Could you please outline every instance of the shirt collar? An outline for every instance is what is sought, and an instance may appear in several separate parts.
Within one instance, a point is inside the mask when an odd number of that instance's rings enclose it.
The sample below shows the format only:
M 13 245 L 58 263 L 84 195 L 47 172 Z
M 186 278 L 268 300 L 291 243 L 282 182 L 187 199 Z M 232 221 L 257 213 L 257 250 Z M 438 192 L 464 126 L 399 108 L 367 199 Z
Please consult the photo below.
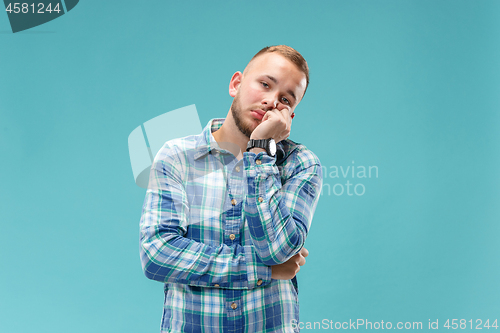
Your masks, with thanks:
M 213 150 L 216 151 L 220 151 L 221 149 L 213 136 L 212 132 L 216 131 L 221 127 L 225 120 L 225 118 L 216 118 L 210 120 L 203 130 L 201 134 L 198 138 L 196 142 L 195 153 L 194 158 L 197 159 L 202 157 L 209 153 Z

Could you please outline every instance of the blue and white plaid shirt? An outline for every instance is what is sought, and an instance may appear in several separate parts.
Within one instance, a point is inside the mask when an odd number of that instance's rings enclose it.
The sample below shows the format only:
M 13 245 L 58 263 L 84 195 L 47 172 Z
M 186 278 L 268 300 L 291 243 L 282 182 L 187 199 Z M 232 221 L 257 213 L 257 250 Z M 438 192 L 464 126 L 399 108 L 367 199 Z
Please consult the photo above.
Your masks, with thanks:
M 304 146 L 286 139 L 278 144 L 282 153 L 279 161 L 263 153 L 245 152 L 241 161 L 219 146 L 212 135 L 223 123 L 225 119 L 215 119 L 210 121 L 201 134 L 168 141 L 158 153 L 153 164 L 140 225 L 140 246 L 142 266 L 147 277 L 165 283 L 165 298 L 161 331 L 166 332 L 289 332 L 299 331 L 291 324 L 294 319 L 298 322 L 299 310 L 296 280 L 271 280 L 271 266 L 283 263 L 300 251 L 304 244 L 321 190 L 322 181 L 321 168 L 318 158 Z

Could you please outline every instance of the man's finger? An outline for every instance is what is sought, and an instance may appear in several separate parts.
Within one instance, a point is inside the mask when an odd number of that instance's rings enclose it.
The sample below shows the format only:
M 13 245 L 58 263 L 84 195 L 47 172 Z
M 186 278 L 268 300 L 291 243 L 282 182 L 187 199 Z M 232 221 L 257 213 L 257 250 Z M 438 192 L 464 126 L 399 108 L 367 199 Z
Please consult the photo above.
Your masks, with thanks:
M 301 256 L 300 256 L 298 264 L 300 265 L 298 266 L 302 266 L 305 265 L 306 261 L 305 257 Z
M 289 120 L 290 119 L 291 121 L 292 109 L 288 106 L 284 106 L 286 107 L 280 110 L 276 109 L 277 110 L 285 117 L 285 119 Z
M 270 115 L 269 112 L 269 111 L 265 113 L 264 116 L 261 121 L 264 121 L 268 119 Z
M 280 110 L 276 108 L 271 111 L 273 111 L 280 115 L 286 120 L 287 120 L 287 114 L 284 112 L 288 112 L 284 109 Z
M 304 247 L 303 247 L 300 252 L 300 253 L 303 257 L 307 257 L 309 255 L 309 251 Z
M 281 110 L 276 109 L 274 109 L 278 111 L 286 122 L 286 127 L 287 127 L 285 132 L 290 132 L 292 122 L 292 118 L 291 116 L 292 112 L 290 107 L 287 107 Z M 287 138 L 289 133 L 285 133 L 285 135 L 281 135 L 285 138 Z

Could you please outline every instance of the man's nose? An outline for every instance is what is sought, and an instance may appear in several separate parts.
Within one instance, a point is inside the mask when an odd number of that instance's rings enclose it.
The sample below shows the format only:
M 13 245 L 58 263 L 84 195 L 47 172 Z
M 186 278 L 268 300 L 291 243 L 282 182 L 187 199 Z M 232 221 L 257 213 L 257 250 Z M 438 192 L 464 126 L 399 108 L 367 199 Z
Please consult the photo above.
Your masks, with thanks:
M 266 108 L 271 109 L 277 108 L 277 107 L 279 103 L 279 95 L 277 94 L 268 94 L 264 99 L 262 102 L 266 107 Z

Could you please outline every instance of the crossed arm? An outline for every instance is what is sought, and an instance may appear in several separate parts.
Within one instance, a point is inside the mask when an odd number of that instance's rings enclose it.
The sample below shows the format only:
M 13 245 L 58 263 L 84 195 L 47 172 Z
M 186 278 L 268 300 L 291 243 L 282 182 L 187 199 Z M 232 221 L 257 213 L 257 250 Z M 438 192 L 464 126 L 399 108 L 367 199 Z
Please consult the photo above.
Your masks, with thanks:
M 305 155 L 306 163 L 300 163 L 296 170 L 286 170 L 291 174 L 282 186 L 279 172 L 274 163 L 274 159 L 264 154 L 244 153 L 244 163 L 248 186 L 248 193 L 244 207 L 253 245 L 227 245 L 211 246 L 185 237 L 188 225 L 189 204 L 176 160 L 157 160 L 153 166 L 151 181 L 157 184 L 147 191 L 141 221 L 141 261 L 145 274 L 148 278 L 167 283 L 182 283 L 197 286 L 219 286 L 224 288 L 249 289 L 269 283 L 272 279 L 288 279 L 293 277 L 303 263 L 308 251 L 303 248 L 321 188 L 321 168 L 318 160 Z M 261 160 L 261 164 L 255 164 L 257 159 Z

